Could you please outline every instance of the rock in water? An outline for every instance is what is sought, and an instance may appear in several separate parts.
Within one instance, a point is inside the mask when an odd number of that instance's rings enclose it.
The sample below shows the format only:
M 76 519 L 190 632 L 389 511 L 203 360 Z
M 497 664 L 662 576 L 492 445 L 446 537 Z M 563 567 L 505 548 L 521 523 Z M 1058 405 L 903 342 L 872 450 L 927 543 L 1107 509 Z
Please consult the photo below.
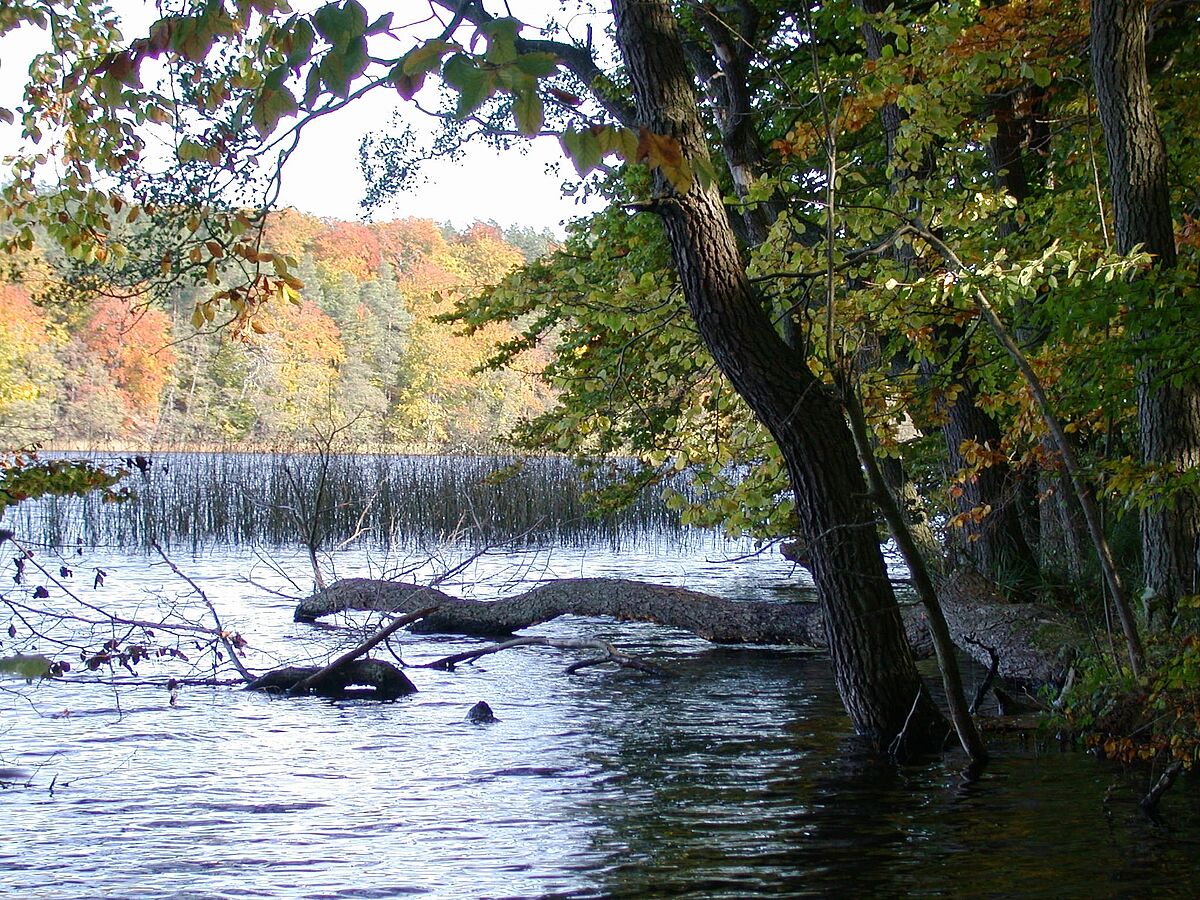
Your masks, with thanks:
M 495 716 L 490 706 L 484 701 L 479 701 L 469 710 L 466 716 L 467 721 L 475 723 L 488 723 L 498 721 Z

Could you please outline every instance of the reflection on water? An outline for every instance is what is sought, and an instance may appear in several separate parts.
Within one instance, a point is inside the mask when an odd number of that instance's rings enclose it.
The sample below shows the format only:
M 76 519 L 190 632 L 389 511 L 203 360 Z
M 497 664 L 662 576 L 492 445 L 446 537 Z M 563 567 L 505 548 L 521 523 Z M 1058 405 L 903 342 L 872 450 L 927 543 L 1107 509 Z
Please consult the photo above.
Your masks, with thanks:
M 597 670 L 567 677 L 568 656 L 544 647 L 501 653 L 451 673 L 415 670 L 419 694 L 388 704 L 275 699 L 228 689 L 187 688 L 174 708 L 163 689 L 49 684 L 24 693 L 0 692 L 0 765 L 33 773 L 33 787 L 1 791 L 0 894 L 53 898 L 106 897 L 748 897 L 925 894 L 963 896 L 1192 896 L 1200 870 L 1200 803 L 1185 782 L 1163 800 L 1164 826 L 1147 822 L 1129 799 L 1148 775 L 1127 776 L 1106 807 L 1103 798 L 1117 773 L 1078 753 L 1002 746 L 979 782 L 965 783 L 956 757 L 897 770 L 864 758 L 853 744 L 824 660 L 792 649 L 716 648 L 667 628 L 569 620 L 532 630 L 558 636 L 596 635 L 671 666 L 676 678 Z M 518 588 L 511 577 L 610 574 L 656 578 L 734 596 L 777 595 L 793 576 L 773 555 L 736 567 L 716 564 L 717 547 L 667 560 L 597 551 L 486 558 L 465 580 L 493 573 L 504 583 L 481 586 L 483 596 Z M 254 568 L 250 554 L 228 552 L 184 565 L 260 648 L 283 656 L 326 655 L 346 640 L 346 631 L 292 624 L 290 603 L 233 577 Z M 110 597 L 132 596 L 171 576 L 141 559 L 108 560 Z M 407 661 L 420 662 L 476 644 L 461 638 L 405 636 L 396 647 Z M 499 721 L 477 726 L 463 717 L 480 698 L 492 705 Z M 361 574 L 381 562 L 347 553 L 337 561 L 343 574 Z M 299 556 L 282 565 L 303 583 Z M 268 587 L 287 587 L 281 576 L 260 572 Z

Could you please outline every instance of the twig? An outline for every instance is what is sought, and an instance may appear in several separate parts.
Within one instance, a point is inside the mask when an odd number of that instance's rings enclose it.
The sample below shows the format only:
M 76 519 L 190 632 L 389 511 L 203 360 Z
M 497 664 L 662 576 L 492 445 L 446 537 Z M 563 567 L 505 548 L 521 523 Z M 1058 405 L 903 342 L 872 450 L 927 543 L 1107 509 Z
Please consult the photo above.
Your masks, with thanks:
M 970 716 L 976 715 L 979 708 L 991 687 L 998 672 L 999 660 L 999 655 L 996 648 L 986 645 L 979 641 L 972 634 L 964 637 L 965 641 L 984 650 L 989 654 L 990 660 L 989 670 L 985 678 L 979 687 L 969 709 Z
M 900 752 L 903 747 L 911 722 L 920 702 L 922 694 L 922 690 L 918 690 L 911 708 L 900 731 L 895 737 L 889 746 L 889 754 L 893 760 L 898 759 Z
M 226 649 L 231 661 L 242 677 L 248 683 L 252 682 L 257 678 L 242 663 L 235 648 L 222 624 L 214 604 L 210 601 L 205 592 L 168 557 L 157 542 L 152 542 L 151 546 L 156 551 L 171 570 L 175 574 L 184 580 L 202 600 L 212 616 L 216 627 L 216 635 Z

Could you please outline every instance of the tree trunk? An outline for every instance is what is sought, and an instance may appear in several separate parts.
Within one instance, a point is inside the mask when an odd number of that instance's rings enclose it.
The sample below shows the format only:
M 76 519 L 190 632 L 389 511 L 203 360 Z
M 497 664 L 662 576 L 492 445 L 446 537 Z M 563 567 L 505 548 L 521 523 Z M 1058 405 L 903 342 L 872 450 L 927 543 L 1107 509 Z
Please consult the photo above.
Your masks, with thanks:
M 438 609 L 411 628 L 416 632 L 471 634 L 489 636 L 505 635 L 566 615 L 655 623 L 685 630 L 712 642 L 767 645 L 792 644 L 823 648 L 829 643 L 819 604 L 729 600 L 681 588 L 623 579 L 589 578 L 556 580 L 512 597 L 491 601 L 465 600 L 431 588 L 404 583 L 355 578 L 340 580 L 300 602 L 293 615 L 297 622 L 312 622 L 329 614 L 349 610 L 407 613 L 436 603 Z M 916 607 L 906 607 L 903 618 L 907 641 L 922 658 L 932 652 L 924 617 Z
M 977 568 L 993 580 L 1010 587 L 1022 595 L 1031 593 L 1037 581 L 1037 568 L 1034 555 L 1026 540 L 1021 520 L 1021 482 L 1005 459 L 981 468 L 964 482 L 956 502 L 960 512 L 967 513 L 980 508 L 989 510 L 980 520 L 968 517 L 962 530 L 965 538 L 961 546 Z M 972 468 L 962 452 L 964 442 L 975 443 L 995 451 L 1001 447 L 1002 435 L 996 420 L 978 406 L 974 382 L 964 374 L 965 364 L 962 354 L 949 365 L 956 392 L 953 402 L 943 411 L 946 416 L 942 429 L 948 457 L 948 467 L 952 473 Z
M 1177 263 L 1167 175 L 1167 156 L 1151 96 L 1146 61 L 1147 6 L 1139 0 L 1092 0 L 1091 55 L 1100 118 L 1105 138 L 1118 252 L 1129 253 L 1139 244 L 1155 257 L 1156 266 L 1169 269 Z M 1157 476 L 1164 480 L 1200 465 L 1200 386 L 1190 374 L 1180 384 L 1160 361 L 1145 359 L 1139 369 L 1137 395 L 1143 463 L 1160 471 Z M 1178 493 L 1142 513 L 1142 546 L 1147 595 L 1154 598 L 1169 620 L 1180 597 L 1197 591 L 1197 539 L 1200 534 L 1200 499 L 1191 491 Z
M 1006 461 L 997 461 L 965 484 L 955 503 L 962 514 L 984 507 L 991 510 L 982 520 L 968 519 L 963 530 L 965 537 L 960 546 L 978 568 L 990 577 L 1025 593 L 1034 587 L 1038 574 L 1035 558 L 1027 543 L 1022 526 L 1018 480 Z M 929 380 L 937 379 L 943 390 L 954 390 L 954 402 L 939 405 L 945 421 L 942 427 L 950 475 L 967 467 L 961 449 L 964 440 L 999 449 L 1002 432 L 993 417 L 977 405 L 978 390 L 968 368 L 970 361 L 965 350 L 947 359 L 939 369 L 932 363 L 922 364 L 922 374 Z M 892 163 L 897 155 L 896 142 L 905 115 L 895 103 L 885 103 L 878 112 L 885 139 L 886 158 Z M 884 47 L 894 43 L 894 36 L 877 30 L 868 17 L 861 28 L 868 59 L 880 60 Z M 883 13 L 892 7 L 886 0 L 859 0 L 859 7 L 869 15 Z M 957 344 L 962 337 L 961 328 L 943 326 L 937 330 L 943 346 Z M 923 177 L 933 177 L 934 158 L 928 153 L 922 169 Z
M 752 93 L 749 82 L 750 66 L 756 51 L 760 13 L 749 0 L 739 0 L 731 7 L 698 6 L 695 11 L 698 23 L 709 40 L 713 53 L 698 53 L 693 56 L 697 71 L 706 87 L 721 138 L 721 147 L 737 196 L 745 205 L 742 214 L 747 243 L 753 247 L 763 244 L 782 208 L 777 201 L 749 202 L 748 197 L 758 178 L 765 157 L 757 127 Z
M 901 756 L 940 745 L 947 728 L 917 673 L 886 572 L 853 443 L 840 408 L 829 390 L 778 336 L 759 299 L 753 295 L 716 186 L 696 184 L 686 194 L 677 193 L 658 172 L 656 178 L 657 201 L 688 308 L 717 364 L 775 438 L 788 468 L 827 630 L 838 689 L 856 730 L 882 750 Z M 685 160 L 702 158 L 707 152 L 688 69 L 670 6 L 665 0 L 613 0 L 617 41 L 627 66 L 636 101 L 638 123 L 652 133 L 677 140 Z

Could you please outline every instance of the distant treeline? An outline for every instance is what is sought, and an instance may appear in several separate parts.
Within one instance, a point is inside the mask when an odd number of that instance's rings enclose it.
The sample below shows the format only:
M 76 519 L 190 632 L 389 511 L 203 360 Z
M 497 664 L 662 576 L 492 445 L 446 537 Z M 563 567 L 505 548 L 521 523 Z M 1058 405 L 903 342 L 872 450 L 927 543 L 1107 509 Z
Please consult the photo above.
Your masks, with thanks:
M 165 296 L 103 297 L 64 290 L 53 259 L 38 257 L 21 265 L 21 275 L 0 280 L 0 444 L 11 447 L 35 445 L 255 446 L 298 447 L 336 431 L 340 446 L 443 450 L 488 448 L 522 414 L 544 410 L 548 397 L 532 375 L 513 372 L 473 374 L 496 340 L 512 337 L 510 329 L 496 325 L 467 338 L 434 318 L 449 310 L 454 297 L 495 282 L 515 267 L 546 252 L 554 240 L 551 232 L 478 223 L 462 232 L 419 218 L 372 224 L 331 221 L 285 209 L 269 218 L 264 247 L 296 258 L 303 285 L 300 304 L 274 303 L 240 339 L 219 328 L 195 329 L 191 316 L 207 288 L 178 288 Z M 542 362 L 532 350 L 525 371 L 537 372 Z

